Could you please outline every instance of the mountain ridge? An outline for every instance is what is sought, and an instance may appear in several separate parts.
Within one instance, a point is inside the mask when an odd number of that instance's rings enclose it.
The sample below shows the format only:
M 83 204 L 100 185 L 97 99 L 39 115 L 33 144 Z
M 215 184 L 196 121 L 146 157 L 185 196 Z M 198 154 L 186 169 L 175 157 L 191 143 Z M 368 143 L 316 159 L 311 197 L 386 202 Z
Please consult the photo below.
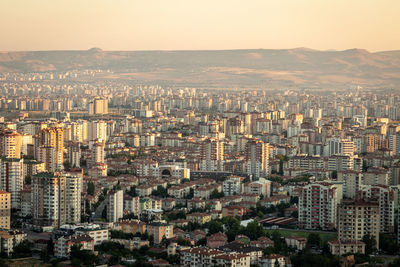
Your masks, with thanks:
M 36 72 L 93 69 L 111 70 L 114 74 L 102 78 L 111 79 L 123 79 L 147 82 L 167 81 L 171 83 L 205 85 L 213 83 L 222 86 L 268 86 L 277 87 L 281 86 L 344 87 L 355 84 L 367 87 L 396 88 L 400 86 L 400 50 L 373 52 L 357 48 L 335 51 L 316 50 L 303 47 L 289 49 L 245 49 L 223 50 L 160 50 L 138 51 L 105 51 L 100 48 L 93 48 L 86 50 L 71 50 L 0 52 L 0 72 Z

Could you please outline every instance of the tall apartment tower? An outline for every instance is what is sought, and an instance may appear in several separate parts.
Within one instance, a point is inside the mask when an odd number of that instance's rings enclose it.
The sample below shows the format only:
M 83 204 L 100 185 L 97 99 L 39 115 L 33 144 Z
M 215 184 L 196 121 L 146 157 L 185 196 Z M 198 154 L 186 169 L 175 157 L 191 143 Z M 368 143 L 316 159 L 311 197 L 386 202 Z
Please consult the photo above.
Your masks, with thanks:
M 337 204 L 341 201 L 342 197 L 336 185 L 331 183 L 322 182 L 320 183 L 315 183 L 304 186 L 299 197 L 299 219 L 298 217 L 299 228 L 308 229 L 316 229 L 331 230 L 336 227 L 337 213 Z
M 223 171 L 224 167 L 223 165 L 224 163 L 224 145 L 222 141 L 215 139 L 211 138 L 206 140 L 201 144 L 201 154 L 200 169 L 204 171 Z
M 107 196 L 107 218 L 108 222 L 116 222 L 121 218 L 123 217 L 123 190 L 119 190 L 117 191 L 111 191 Z
M 246 169 L 246 173 L 255 177 L 260 177 L 264 175 L 269 175 L 269 144 L 257 139 L 252 139 L 246 144 L 245 151 Z
M 100 121 L 92 121 L 88 123 L 88 141 L 92 141 L 98 139 L 107 140 L 107 123 L 104 121 Z
M 93 144 L 92 149 L 92 161 L 93 165 L 95 165 L 99 163 L 104 163 L 105 155 L 104 148 L 105 150 L 105 145 L 103 141 L 97 141 Z
M 14 209 L 20 209 L 20 192 L 23 188 L 24 174 L 24 169 L 23 158 L 19 159 L 2 157 L 0 160 L 0 189 L 11 193 L 11 207 Z
M 0 134 L 0 155 L 3 156 L 10 158 L 21 158 L 22 140 L 22 135 L 13 130 L 9 129 L 4 129 Z
M 343 200 L 338 206 L 338 239 L 342 241 L 350 240 L 354 241 L 361 241 L 366 234 L 369 234 L 375 238 L 376 242 L 376 246 L 379 247 L 379 238 L 380 220 L 379 203 L 377 202 L 361 200 Z
M 108 99 L 104 98 L 96 98 L 89 102 L 88 109 L 89 116 L 90 115 L 98 115 L 107 114 L 108 112 Z
M 45 173 L 41 173 L 32 177 L 32 185 L 31 189 L 32 199 L 32 211 L 33 221 L 35 225 L 44 226 L 49 226 L 58 227 L 66 223 L 66 200 L 67 196 L 66 187 L 66 177 L 59 175 L 61 174 Z
M 71 224 L 76 224 L 81 222 L 81 204 L 82 182 L 82 174 L 77 173 L 65 173 L 66 189 L 66 223 Z
M 395 224 L 395 196 L 396 196 L 395 192 L 391 187 L 383 185 L 361 185 L 360 189 L 358 192 L 358 199 L 371 200 L 377 201 L 379 203 L 380 217 L 380 232 L 393 233 Z
M 1 190 L 0 191 L 0 229 L 6 230 L 10 229 L 11 205 L 11 194 L 8 192 Z
M 59 127 L 54 127 L 52 128 L 48 128 L 42 129 L 39 133 L 39 150 L 41 146 L 42 147 L 51 147 L 55 149 L 56 150 L 52 153 L 55 153 L 55 160 L 56 170 L 62 170 L 63 168 L 63 164 L 64 160 L 63 156 L 64 148 L 64 132 L 63 128 Z M 51 171 L 55 171 L 53 170 L 48 170 Z

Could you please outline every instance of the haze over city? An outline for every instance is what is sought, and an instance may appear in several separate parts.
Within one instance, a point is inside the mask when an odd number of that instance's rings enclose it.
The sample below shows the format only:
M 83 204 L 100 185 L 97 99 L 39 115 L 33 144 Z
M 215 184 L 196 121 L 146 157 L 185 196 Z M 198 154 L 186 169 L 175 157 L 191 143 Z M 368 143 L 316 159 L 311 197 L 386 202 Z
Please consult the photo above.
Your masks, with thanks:
M 319 50 L 360 48 L 375 51 L 397 50 L 400 46 L 400 18 L 398 14 L 400 2 L 395 0 L 379 1 L 369 0 L 337 1 L 295 0 L 272 1 L 260 0 L 243 1 L 239 0 L 207 0 L 203 1 L 163 0 L 135 1 L 119 0 L 53 1 L 49 0 L 31 1 L 2 0 L 0 12 L 0 34 L 1 38 L 0 51 L 65 50 L 85 50 L 95 46 L 107 50 L 179 50 L 270 49 L 286 49 L 300 47 L 306 47 Z

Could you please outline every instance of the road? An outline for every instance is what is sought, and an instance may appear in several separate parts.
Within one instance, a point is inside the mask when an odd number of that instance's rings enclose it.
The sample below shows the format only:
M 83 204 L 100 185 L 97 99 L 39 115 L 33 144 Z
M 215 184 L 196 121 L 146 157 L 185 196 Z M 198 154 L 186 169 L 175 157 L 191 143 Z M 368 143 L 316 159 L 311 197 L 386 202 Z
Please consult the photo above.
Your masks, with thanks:
M 104 207 L 105 208 L 107 201 L 105 200 L 103 200 L 99 206 L 97 208 L 94 214 L 91 215 L 91 221 L 93 221 L 99 218 L 101 218 Z

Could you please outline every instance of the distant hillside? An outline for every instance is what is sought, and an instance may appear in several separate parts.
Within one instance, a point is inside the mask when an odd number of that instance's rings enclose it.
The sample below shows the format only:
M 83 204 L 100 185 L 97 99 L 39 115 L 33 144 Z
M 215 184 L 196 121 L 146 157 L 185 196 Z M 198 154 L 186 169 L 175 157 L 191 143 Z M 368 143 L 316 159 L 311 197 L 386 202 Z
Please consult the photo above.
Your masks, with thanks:
M 141 81 L 166 81 L 177 84 L 198 85 L 228 86 L 313 87 L 334 87 L 347 88 L 353 84 L 369 87 L 377 87 L 400 88 L 400 51 L 390 51 L 371 53 L 365 50 L 355 49 L 340 51 L 321 51 L 304 48 L 275 50 L 231 50 L 209 51 L 103 51 L 97 47 L 86 51 L 43 51 L 21 52 L 0 52 L 0 71 L 17 72 L 62 71 L 76 69 L 110 69 L 116 73 L 104 78 L 115 79 L 133 79 Z

